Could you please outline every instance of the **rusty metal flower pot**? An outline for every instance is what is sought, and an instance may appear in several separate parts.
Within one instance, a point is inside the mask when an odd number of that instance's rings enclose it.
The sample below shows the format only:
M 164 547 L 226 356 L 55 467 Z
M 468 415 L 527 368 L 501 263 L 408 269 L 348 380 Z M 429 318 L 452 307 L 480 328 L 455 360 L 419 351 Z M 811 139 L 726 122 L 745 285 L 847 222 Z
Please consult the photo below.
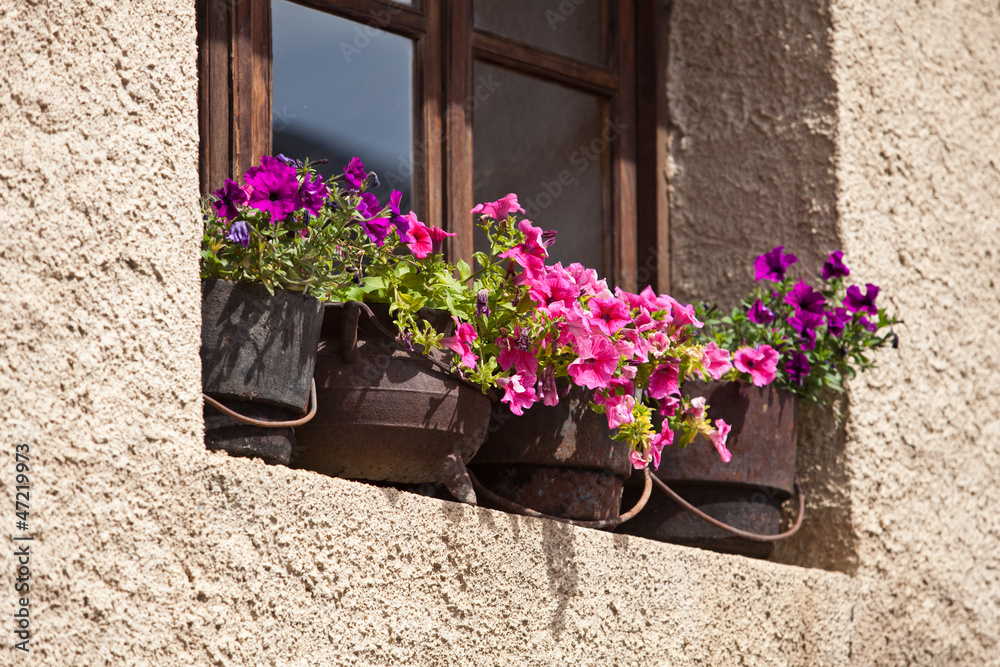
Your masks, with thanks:
M 489 437 L 470 467 L 482 485 L 504 499 L 550 516 L 587 521 L 612 519 L 620 514 L 623 485 L 631 470 L 627 444 L 611 440 L 606 418 L 589 410 L 591 392 L 576 387 L 555 406 L 534 405 L 521 416 L 516 416 L 498 402 Z
M 385 305 L 351 303 L 326 303 L 315 376 L 319 409 L 312 422 L 297 428 L 298 447 L 293 465 L 337 477 L 409 484 L 442 483 L 455 498 L 475 505 L 476 499 L 465 466 L 486 437 L 491 401 L 476 387 L 445 371 L 446 365 L 419 354 L 408 352 L 394 340 L 394 327 Z M 424 311 L 420 313 L 441 331 L 451 320 L 444 314 Z
M 711 443 L 700 436 L 687 448 L 665 447 L 656 475 L 683 498 L 705 513 L 737 529 L 764 535 L 778 535 L 782 504 L 794 491 L 797 424 L 797 396 L 770 386 L 761 388 L 737 382 L 685 383 L 684 390 L 688 396 L 704 396 L 709 406 L 710 420 L 723 419 L 732 426 L 727 443 L 733 457 L 729 463 L 723 463 Z M 733 535 L 702 520 L 662 493 L 655 493 L 639 515 L 620 529 L 624 533 L 722 552 L 765 558 L 773 552 L 773 542 L 754 541 Z
M 201 351 L 203 392 L 219 401 L 225 406 L 249 417 L 270 421 L 287 421 L 303 415 L 307 407 L 322 319 L 322 302 L 298 292 L 277 289 L 272 296 L 262 285 L 206 278 L 202 283 L 202 340 Z M 260 457 L 271 463 L 288 463 L 294 441 L 293 428 L 270 429 L 247 425 L 225 415 L 205 404 L 206 447 L 225 450 L 235 455 Z

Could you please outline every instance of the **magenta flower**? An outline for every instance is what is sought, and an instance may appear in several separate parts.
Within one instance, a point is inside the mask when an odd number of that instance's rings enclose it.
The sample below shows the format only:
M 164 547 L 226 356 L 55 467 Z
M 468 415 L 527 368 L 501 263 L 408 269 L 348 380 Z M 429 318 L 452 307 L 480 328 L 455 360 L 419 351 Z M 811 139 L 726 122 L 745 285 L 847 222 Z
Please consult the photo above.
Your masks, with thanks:
M 846 277 L 850 275 L 850 270 L 842 261 L 843 251 L 835 251 L 830 254 L 828 259 L 824 264 L 822 268 L 822 279 L 829 280 L 836 278 Z
M 660 401 L 660 405 L 659 414 L 664 417 L 668 417 L 672 416 L 676 413 L 676 409 L 680 406 L 681 400 L 680 395 L 669 395 Z
M 843 308 L 839 307 L 825 313 L 827 324 L 827 330 L 832 336 L 837 337 L 843 334 L 846 324 L 850 322 L 852 316 Z
M 441 254 L 443 243 L 448 237 L 456 237 L 458 233 L 449 233 L 438 227 L 428 226 L 427 229 L 431 239 L 433 254 Z
M 653 467 L 657 470 L 660 463 L 662 450 L 665 446 L 673 444 L 674 434 L 672 431 L 665 423 L 660 433 L 654 434 L 650 442 L 650 449 Z
M 415 214 L 412 211 L 406 215 L 409 223 L 408 230 L 408 234 L 411 240 L 405 243 L 413 255 L 420 259 L 426 258 L 433 251 L 433 241 L 428 226 L 418 220 Z
M 295 205 L 296 209 L 304 209 L 313 215 L 318 215 L 323 205 L 325 200 L 329 195 L 328 189 L 318 174 L 313 181 L 313 176 L 307 173 L 304 178 L 295 196 Z
M 272 225 L 284 220 L 297 208 L 296 202 L 299 186 L 295 169 L 275 158 L 264 156 L 261 167 L 249 169 L 245 177 L 246 184 L 253 188 L 249 198 L 249 206 L 270 214 Z
M 710 342 L 704 348 L 701 361 L 706 373 L 715 380 L 718 380 L 732 368 L 731 356 L 729 351 L 718 347 L 715 342 Z
M 467 323 L 461 323 L 453 316 L 452 318 L 456 325 L 456 331 L 455 335 L 443 338 L 440 342 L 443 346 L 447 347 L 460 356 L 461 363 L 470 369 L 474 369 L 478 358 L 472 351 L 469 343 L 477 339 L 478 335 L 472 325 Z
M 521 213 L 525 213 L 518 203 L 516 194 L 510 193 L 496 202 L 483 203 L 479 204 L 469 211 L 473 215 L 478 213 L 484 216 L 489 217 L 495 220 L 500 220 L 507 217 L 509 213 L 516 211 Z
M 806 355 L 800 352 L 796 352 L 791 355 L 790 359 L 786 364 L 785 371 L 788 376 L 790 381 L 794 382 L 799 385 L 803 384 L 804 380 L 809 374 L 811 369 L 810 364 Z
M 542 371 L 538 378 L 537 397 L 547 406 L 556 406 L 559 402 L 558 391 L 555 378 L 554 366 L 546 366 Z
M 716 429 L 709 433 L 708 437 L 717 450 L 723 463 L 727 463 L 731 460 L 732 456 L 726 446 L 728 435 L 732 427 L 721 419 L 715 420 Z
M 689 304 L 684 306 L 668 295 L 659 295 L 657 298 L 658 306 L 657 310 L 668 310 L 671 314 L 670 324 L 679 328 L 688 325 L 692 325 L 699 329 L 704 325 L 696 318 L 694 306 Z
M 541 241 L 542 229 L 535 227 L 527 220 L 520 220 L 518 227 L 526 237 L 525 241 L 498 255 L 499 257 L 512 259 L 525 269 L 536 273 L 541 271 L 548 253 Z
M 654 370 L 649 378 L 647 392 L 650 397 L 656 399 L 662 399 L 669 395 L 673 395 L 680 394 L 679 383 L 679 360 L 675 359 L 668 359 Z
M 649 462 L 647 459 L 650 458 L 650 455 L 641 453 L 634 449 L 629 449 L 629 459 L 634 469 L 641 470 L 646 468 Z
M 531 378 L 533 383 L 538 371 L 538 359 L 530 350 L 530 340 L 526 332 L 515 331 L 515 337 L 497 340 L 503 352 L 496 358 L 504 372 L 513 367 L 517 373 L 526 378 Z
M 636 403 L 634 397 L 628 393 L 621 395 L 615 395 L 607 398 L 604 403 L 606 411 L 605 414 L 609 429 L 615 429 L 624 424 L 630 423 L 634 422 L 633 411 Z
M 752 322 L 763 325 L 767 325 L 774 321 L 775 315 L 771 310 L 764 305 L 762 301 L 758 299 L 748 312 L 748 317 Z
M 212 193 L 218 200 L 213 202 L 213 206 L 217 214 L 222 218 L 229 221 L 236 217 L 239 213 L 237 206 L 245 204 L 248 200 L 248 194 L 233 179 L 226 179 L 222 188 L 217 190 Z
M 758 281 L 765 279 L 780 282 L 785 279 L 787 268 L 798 261 L 796 256 L 789 254 L 783 254 L 783 245 L 774 248 L 769 252 L 759 256 L 755 260 L 755 279 Z
M 760 387 L 768 385 L 776 378 L 779 353 L 768 345 L 762 345 L 755 349 L 746 347 L 740 349 L 735 352 L 733 363 L 737 370 L 749 374 L 754 385 Z
M 497 385 L 504 390 L 504 395 L 500 400 L 508 405 L 512 413 L 519 416 L 523 415 L 524 410 L 531 407 L 537 400 L 536 391 L 530 382 L 526 387 L 523 380 L 520 375 L 516 374 L 510 377 L 500 377 L 496 379 Z
M 801 339 L 801 349 L 808 350 L 814 349 L 816 340 L 817 328 L 822 325 L 823 317 L 814 313 L 803 311 L 797 311 L 793 317 L 788 318 L 788 322 L 799 335 Z
M 616 298 L 601 298 L 595 297 L 590 300 L 589 304 L 590 308 L 589 317 L 591 324 L 606 335 L 610 336 L 616 333 L 631 321 L 628 307 L 623 302 Z
M 875 301 L 881 288 L 872 284 L 866 284 L 866 292 L 863 296 L 859 287 L 855 286 L 851 286 L 847 288 L 844 304 L 849 312 L 862 312 L 872 315 L 877 315 L 877 308 L 875 305 Z
M 359 190 L 363 188 L 368 175 L 361 160 L 357 157 L 352 157 L 348 165 L 343 168 L 345 179 L 352 189 Z
M 824 311 L 823 307 L 825 300 L 822 294 L 800 280 L 793 290 L 785 297 L 785 302 L 795 307 L 797 311 L 802 311 L 818 315 L 822 315 Z
M 225 237 L 228 240 L 247 248 L 249 243 L 249 229 L 245 221 L 240 220 L 232 224 Z
M 877 324 L 871 321 L 865 316 L 861 316 L 859 321 L 863 328 L 871 333 L 875 333 L 878 328 Z
M 401 214 L 399 206 L 402 194 L 399 190 L 393 190 L 390 195 L 389 199 L 388 206 L 392 213 L 391 224 L 396 227 L 401 242 L 407 242 L 411 240 L 409 233 L 409 217 Z
M 587 338 L 577 338 L 575 351 L 579 357 L 568 365 L 567 371 L 575 384 L 591 389 L 605 388 L 610 384 L 619 361 L 618 353 L 614 346 L 603 336 L 594 336 Z
M 384 208 L 373 194 L 365 192 L 361 194 L 361 200 L 357 206 L 357 211 L 364 219 L 357 221 L 370 239 L 379 246 L 383 245 L 385 239 L 389 232 L 390 222 L 387 218 L 376 217 L 381 213 Z

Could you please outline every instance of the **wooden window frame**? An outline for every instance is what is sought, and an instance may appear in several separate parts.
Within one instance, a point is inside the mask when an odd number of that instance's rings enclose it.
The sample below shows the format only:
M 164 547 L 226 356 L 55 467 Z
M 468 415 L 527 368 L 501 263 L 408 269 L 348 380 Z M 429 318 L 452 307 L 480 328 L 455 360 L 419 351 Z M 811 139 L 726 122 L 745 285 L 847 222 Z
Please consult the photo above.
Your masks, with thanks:
M 665 143 L 657 112 L 662 91 L 655 26 L 659 9 L 655 0 L 621 0 L 609 3 L 613 34 L 609 68 L 590 64 L 473 27 L 473 0 L 423 0 L 417 9 L 384 0 L 293 0 L 301 4 L 415 40 L 414 89 L 414 200 L 425 220 L 457 234 L 448 249 L 450 256 L 470 261 L 473 253 L 473 146 L 471 101 L 474 92 L 473 71 L 478 60 L 606 98 L 610 115 L 625 131 L 611 143 L 605 162 L 611 185 L 603 219 L 609 223 L 604 261 L 615 283 L 632 291 L 646 283 L 665 291 L 667 238 L 665 182 L 661 175 Z M 270 0 L 198 0 L 201 157 L 200 176 L 203 193 L 220 186 L 223 180 L 244 172 L 272 149 L 271 32 Z M 638 95 L 639 84 L 646 94 Z

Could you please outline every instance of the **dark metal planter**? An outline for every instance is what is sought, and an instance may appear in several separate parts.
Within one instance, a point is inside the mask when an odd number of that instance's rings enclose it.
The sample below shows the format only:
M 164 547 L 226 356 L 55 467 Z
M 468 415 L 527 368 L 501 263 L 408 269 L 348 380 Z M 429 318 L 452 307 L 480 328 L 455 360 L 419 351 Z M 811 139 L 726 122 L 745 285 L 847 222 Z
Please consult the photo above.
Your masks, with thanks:
M 221 280 L 202 280 L 202 343 L 201 350 L 203 391 L 228 407 L 248 417 L 270 421 L 287 421 L 303 415 L 308 403 L 322 319 L 322 302 L 298 292 L 277 289 L 273 296 L 261 285 Z M 223 449 L 235 455 L 260 457 L 269 462 L 287 464 L 294 444 L 293 428 L 269 429 L 248 425 L 231 418 L 206 405 L 204 409 L 206 429 L 206 446 L 210 449 Z
M 368 306 L 354 303 L 326 304 L 321 344 L 316 366 L 317 399 L 320 406 L 315 419 L 297 429 L 298 449 L 294 465 L 332 476 L 406 484 L 443 483 L 457 499 L 473 504 L 477 501 L 464 465 L 481 446 L 489 423 L 490 401 L 479 389 L 447 372 L 428 357 L 406 351 L 394 341 L 391 319 L 385 306 L 371 304 L 375 321 L 367 314 Z M 437 312 L 426 317 L 442 330 L 451 319 Z
M 782 504 L 794 491 L 797 424 L 797 397 L 787 392 L 769 387 L 760 388 L 735 382 L 715 382 L 710 384 L 688 383 L 683 390 L 690 396 L 706 396 L 711 420 L 723 419 L 733 427 L 727 443 L 734 458 L 723 464 L 711 443 L 700 437 L 686 448 L 667 447 L 663 452 L 657 476 L 683 498 L 705 513 L 737 529 L 764 535 L 778 535 Z M 733 535 L 698 518 L 662 493 L 654 493 L 643 512 L 619 530 L 625 533 L 723 552 L 765 558 L 773 552 L 773 542 L 755 541 Z
M 611 519 L 619 515 L 624 482 L 631 471 L 627 445 L 610 439 L 606 418 L 589 410 L 590 392 L 574 388 L 557 406 L 535 405 L 518 418 L 498 403 L 489 438 L 470 466 L 483 486 L 504 499 L 550 516 L 588 521 Z

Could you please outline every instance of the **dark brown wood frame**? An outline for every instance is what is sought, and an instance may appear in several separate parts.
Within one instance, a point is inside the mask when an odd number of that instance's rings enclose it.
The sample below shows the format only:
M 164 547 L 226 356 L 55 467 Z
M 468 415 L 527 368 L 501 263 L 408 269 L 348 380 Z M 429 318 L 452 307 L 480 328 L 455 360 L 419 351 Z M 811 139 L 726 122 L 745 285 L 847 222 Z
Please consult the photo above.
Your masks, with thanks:
M 663 288 L 664 243 L 667 237 L 665 195 L 657 165 L 662 165 L 664 139 L 656 111 L 662 90 L 656 56 L 656 18 L 662 4 L 653 0 L 621 0 L 611 4 L 613 32 L 610 67 L 592 65 L 473 28 L 473 0 L 423 0 L 418 9 L 382 0 L 294 0 L 301 3 L 416 40 L 414 125 L 415 199 L 425 219 L 458 234 L 448 252 L 471 261 L 473 250 L 473 162 L 472 115 L 467 101 L 473 97 L 473 63 L 478 60 L 599 95 L 607 101 L 609 115 L 625 129 L 605 157 L 611 185 L 604 218 L 610 222 L 605 260 L 618 286 L 635 290 L 639 281 Z M 220 186 L 224 179 L 243 172 L 271 149 L 271 51 L 270 0 L 199 0 L 198 5 L 200 83 L 201 185 L 203 193 Z M 638 104 L 637 85 L 652 88 L 648 104 Z M 656 258 L 651 267 L 646 259 L 651 251 Z M 645 263 L 639 266 L 640 247 Z

